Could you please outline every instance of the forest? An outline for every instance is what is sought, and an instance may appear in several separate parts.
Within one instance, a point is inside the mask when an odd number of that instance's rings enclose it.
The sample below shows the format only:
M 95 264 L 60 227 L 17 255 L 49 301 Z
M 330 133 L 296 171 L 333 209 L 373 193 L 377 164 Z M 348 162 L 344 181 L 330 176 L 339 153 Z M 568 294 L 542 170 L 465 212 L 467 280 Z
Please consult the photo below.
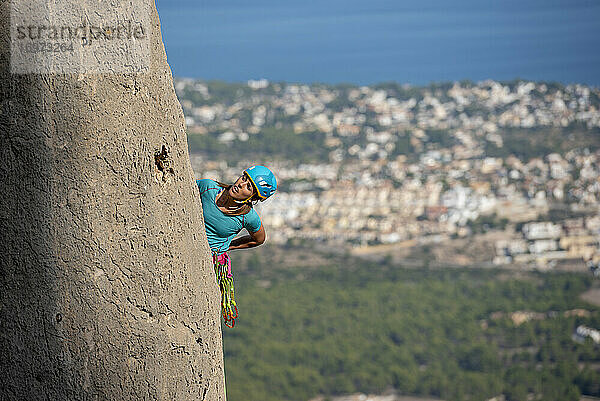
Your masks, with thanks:
M 503 394 L 507 401 L 534 399 L 538 400 L 577 401 L 582 394 L 600 396 L 600 347 L 589 339 L 581 343 L 572 339 L 576 326 L 600 327 L 598 308 L 579 299 L 579 295 L 593 285 L 593 277 L 587 274 L 516 272 L 486 269 L 408 269 L 394 264 L 388 259 L 379 262 L 359 260 L 347 255 L 329 256 L 330 264 L 316 267 L 287 266 L 266 252 L 257 252 L 248 257 L 233 253 L 237 300 L 241 314 L 234 329 L 224 328 L 224 348 L 228 399 L 233 401 L 252 400 L 308 400 L 318 395 L 329 396 L 359 392 L 376 394 L 392 388 L 402 394 L 434 397 L 446 400 L 485 400 Z M 510 317 L 517 311 L 530 312 L 537 318 L 517 323 Z

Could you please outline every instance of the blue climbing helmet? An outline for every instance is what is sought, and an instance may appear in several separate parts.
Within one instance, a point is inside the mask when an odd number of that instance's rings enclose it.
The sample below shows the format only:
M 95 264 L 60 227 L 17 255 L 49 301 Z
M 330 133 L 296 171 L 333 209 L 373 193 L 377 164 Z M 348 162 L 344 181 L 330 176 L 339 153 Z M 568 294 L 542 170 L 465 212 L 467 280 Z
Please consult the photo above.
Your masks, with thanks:
M 277 187 L 277 182 L 275 177 L 271 170 L 266 167 L 262 166 L 252 166 L 243 171 L 248 175 L 254 186 L 257 189 L 259 198 L 263 201 L 272 195 L 276 191 Z

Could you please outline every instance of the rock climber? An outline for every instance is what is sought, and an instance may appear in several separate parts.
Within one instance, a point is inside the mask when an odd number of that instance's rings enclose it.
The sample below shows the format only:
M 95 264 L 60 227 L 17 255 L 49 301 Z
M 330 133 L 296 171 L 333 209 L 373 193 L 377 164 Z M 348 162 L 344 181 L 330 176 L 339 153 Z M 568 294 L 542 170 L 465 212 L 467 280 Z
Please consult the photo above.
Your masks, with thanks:
M 202 203 L 204 220 L 208 242 L 212 253 L 214 269 L 221 292 L 221 305 L 222 313 L 225 323 L 229 327 L 234 327 L 238 313 L 234 297 L 234 283 L 228 251 L 236 249 L 244 249 L 258 246 L 264 243 L 266 239 L 265 230 L 258 214 L 252 207 L 260 201 L 264 201 L 275 193 L 277 186 L 276 178 L 269 168 L 257 165 L 246 168 L 232 186 L 209 179 L 202 179 L 196 180 Z M 242 229 L 246 229 L 249 235 L 235 238 Z

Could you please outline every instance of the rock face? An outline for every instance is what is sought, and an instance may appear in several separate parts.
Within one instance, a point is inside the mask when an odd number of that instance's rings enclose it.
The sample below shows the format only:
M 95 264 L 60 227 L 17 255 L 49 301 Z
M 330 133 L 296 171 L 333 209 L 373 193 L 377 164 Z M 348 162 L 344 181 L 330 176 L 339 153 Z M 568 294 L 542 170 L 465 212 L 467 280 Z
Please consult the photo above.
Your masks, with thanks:
M 9 15 L 8 1 L 0 2 L 0 165 L 2 195 L 0 199 L 0 372 L 0 400 L 225 400 L 224 377 L 218 289 L 216 285 L 203 225 L 201 206 L 189 160 L 182 110 L 176 96 L 160 33 L 160 26 L 154 3 L 149 3 L 150 19 L 148 36 L 150 53 L 149 71 L 142 73 L 10 74 Z M 113 2 L 87 2 L 89 7 L 113 7 Z

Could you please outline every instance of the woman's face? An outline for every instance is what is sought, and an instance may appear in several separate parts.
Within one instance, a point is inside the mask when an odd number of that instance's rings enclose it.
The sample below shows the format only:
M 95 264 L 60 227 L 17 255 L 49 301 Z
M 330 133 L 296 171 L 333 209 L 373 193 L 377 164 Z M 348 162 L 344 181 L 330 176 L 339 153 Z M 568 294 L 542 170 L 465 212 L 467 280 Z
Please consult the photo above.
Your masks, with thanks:
M 239 201 L 244 201 L 248 199 L 252 196 L 254 192 L 254 188 L 250 180 L 246 174 L 242 174 L 230 188 L 229 191 L 230 196 Z

